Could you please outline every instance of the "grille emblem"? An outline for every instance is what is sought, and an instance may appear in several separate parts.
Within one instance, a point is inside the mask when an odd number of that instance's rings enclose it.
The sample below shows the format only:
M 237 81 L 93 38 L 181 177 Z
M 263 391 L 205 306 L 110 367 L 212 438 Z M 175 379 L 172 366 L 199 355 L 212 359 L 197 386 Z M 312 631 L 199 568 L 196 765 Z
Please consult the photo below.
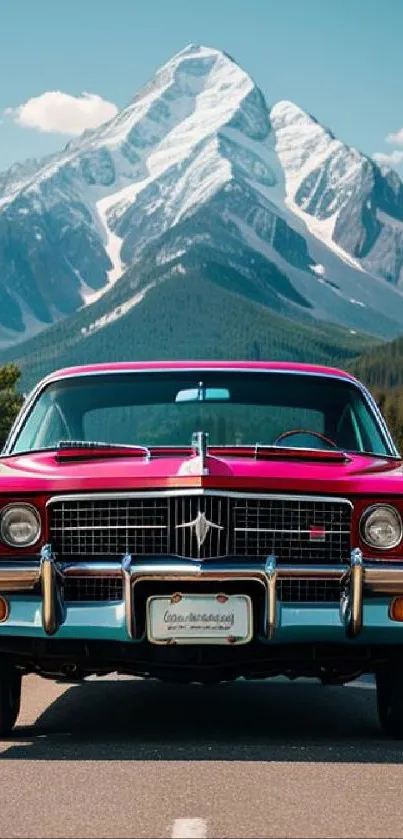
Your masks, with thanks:
M 199 510 L 197 516 L 193 521 L 184 523 L 176 526 L 177 529 L 193 528 L 194 530 L 199 550 L 204 543 L 211 529 L 223 530 L 223 527 L 207 520 L 205 513 Z
M 319 542 L 326 542 L 326 531 L 325 527 L 312 525 L 309 531 L 309 535 L 310 541 Z

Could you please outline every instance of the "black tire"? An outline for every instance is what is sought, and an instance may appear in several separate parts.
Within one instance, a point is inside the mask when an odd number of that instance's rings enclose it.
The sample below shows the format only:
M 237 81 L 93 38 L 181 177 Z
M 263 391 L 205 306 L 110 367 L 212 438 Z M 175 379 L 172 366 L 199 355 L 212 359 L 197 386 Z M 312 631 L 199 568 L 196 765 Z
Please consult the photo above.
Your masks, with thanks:
M 383 731 L 386 735 L 395 739 L 403 739 L 403 668 L 401 664 L 392 664 L 391 664 L 376 673 L 377 705 L 379 722 Z
M 0 736 L 7 736 L 13 728 L 16 722 L 20 709 L 22 676 L 21 671 L 18 670 L 11 664 L 0 663 Z

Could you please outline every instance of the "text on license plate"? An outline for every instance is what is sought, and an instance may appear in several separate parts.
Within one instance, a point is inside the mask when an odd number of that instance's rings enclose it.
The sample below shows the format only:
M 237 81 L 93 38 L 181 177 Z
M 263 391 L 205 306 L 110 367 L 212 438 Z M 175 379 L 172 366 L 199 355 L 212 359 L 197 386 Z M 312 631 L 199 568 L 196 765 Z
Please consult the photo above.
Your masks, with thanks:
M 247 643 L 252 638 L 252 607 L 250 597 L 245 595 L 207 594 L 185 594 L 177 593 L 170 596 L 152 596 L 147 599 L 147 630 L 149 640 L 154 643 L 171 643 L 238 644 Z

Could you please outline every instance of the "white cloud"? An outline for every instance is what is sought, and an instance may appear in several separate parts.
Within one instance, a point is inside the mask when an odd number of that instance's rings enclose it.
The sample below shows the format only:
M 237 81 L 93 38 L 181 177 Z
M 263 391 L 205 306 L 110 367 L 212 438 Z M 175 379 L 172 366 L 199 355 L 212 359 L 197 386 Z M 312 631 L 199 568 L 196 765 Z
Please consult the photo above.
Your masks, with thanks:
M 391 153 L 377 152 L 372 155 L 376 162 L 380 164 L 391 165 L 397 165 L 403 162 L 403 151 L 397 150 L 393 150 Z
M 85 129 L 94 128 L 116 115 L 118 109 L 115 104 L 103 99 L 97 95 L 84 92 L 81 96 L 75 96 L 59 91 L 48 91 L 38 96 L 30 99 L 16 108 L 8 108 L 4 113 L 10 117 L 20 126 L 32 128 L 48 133 L 59 133 L 71 135 L 80 135 Z
M 403 145 L 403 128 L 395 132 L 393 132 L 387 135 L 386 139 L 385 137 L 386 142 L 390 144 L 394 144 L 399 146 Z

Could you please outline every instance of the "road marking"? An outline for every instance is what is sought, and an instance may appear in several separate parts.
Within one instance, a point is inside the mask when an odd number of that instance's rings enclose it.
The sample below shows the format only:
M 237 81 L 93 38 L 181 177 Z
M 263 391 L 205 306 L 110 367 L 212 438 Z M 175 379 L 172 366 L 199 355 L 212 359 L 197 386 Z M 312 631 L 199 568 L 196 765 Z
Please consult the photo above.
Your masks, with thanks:
M 172 839 L 205 839 L 207 835 L 207 827 L 205 819 L 195 818 L 181 818 L 174 821 L 173 827 L 171 835 Z

